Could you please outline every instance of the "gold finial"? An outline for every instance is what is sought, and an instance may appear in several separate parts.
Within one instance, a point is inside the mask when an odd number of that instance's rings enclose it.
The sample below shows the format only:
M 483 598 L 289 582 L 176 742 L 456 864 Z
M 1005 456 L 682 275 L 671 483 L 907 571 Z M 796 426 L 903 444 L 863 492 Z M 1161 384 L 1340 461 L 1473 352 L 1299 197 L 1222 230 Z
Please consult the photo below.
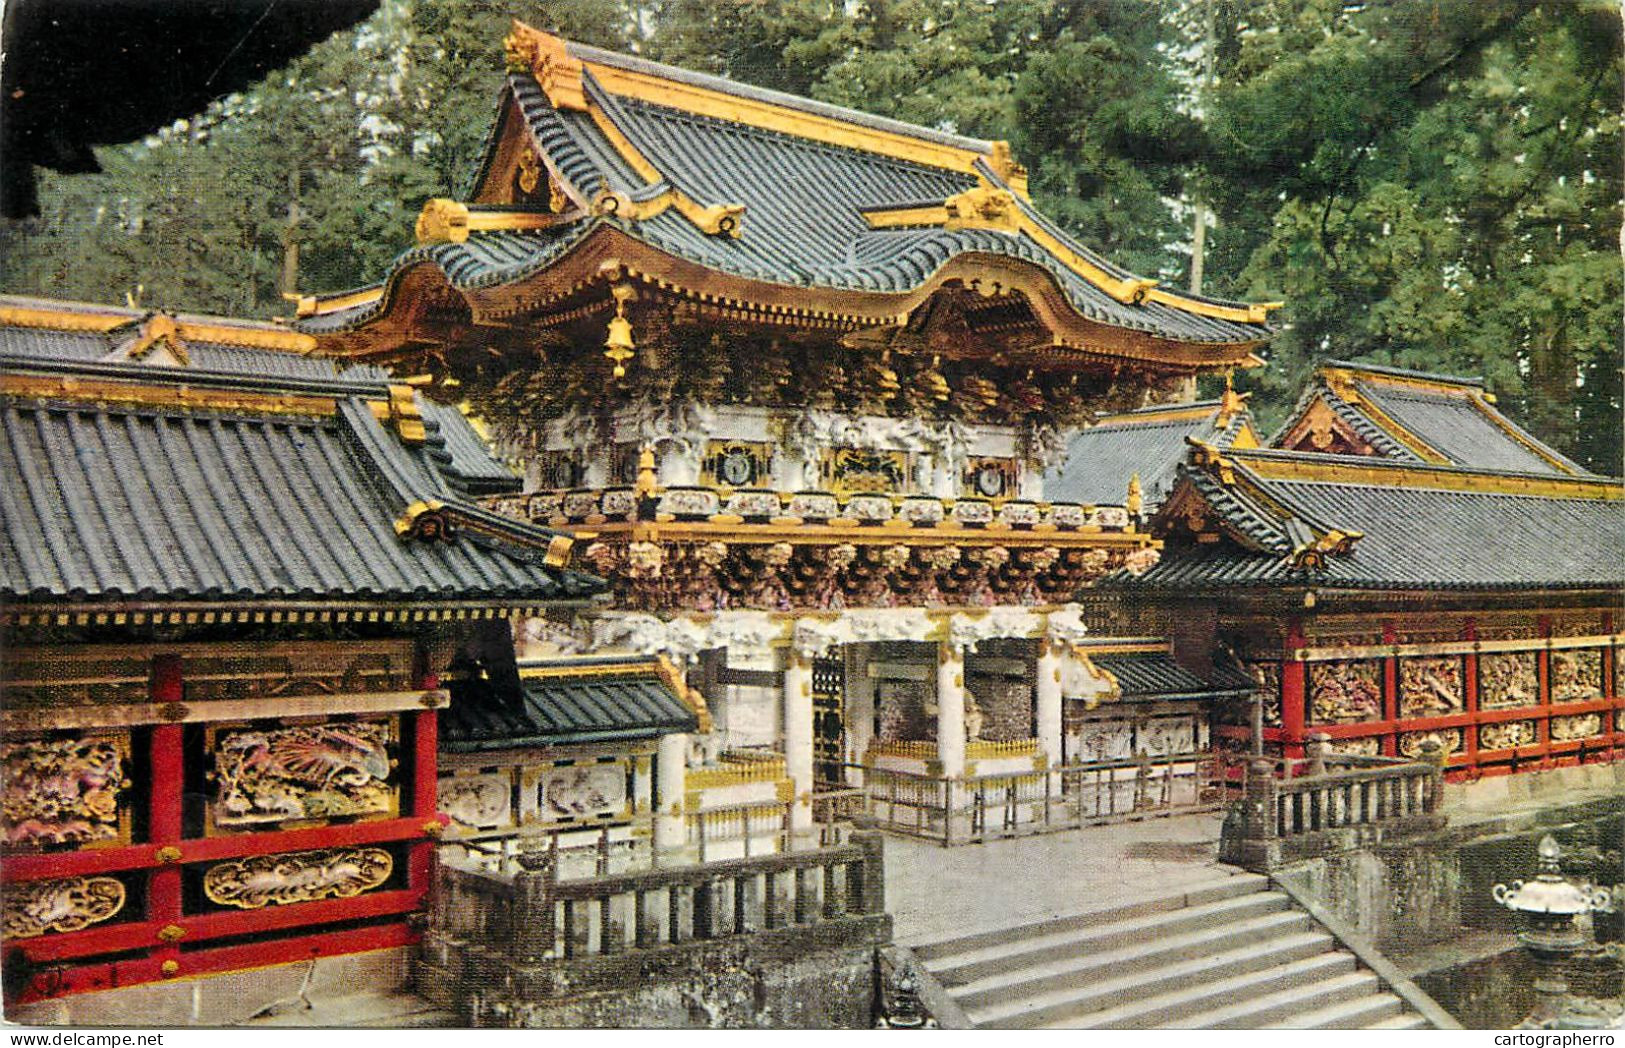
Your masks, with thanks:
M 1125 508 L 1130 515 L 1137 516 L 1141 513 L 1143 506 L 1142 483 L 1139 475 L 1136 471 L 1131 477 L 1128 484 L 1127 495 L 1125 501 Z
M 126 303 L 126 307 L 132 309 L 141 309 L 141 299 L 144 294 L 144 285 L 138 283 L 133 291 L 126 291 L 125 297 Z
M 645 444 L 640 448 L 635 489 L 637 496 L 649 496 L 655 492 L 657 485 L 656 460 L 652 445 Z
M 1247 410 L 1246 401 L 1251 397 L 1251 393 L 1238 393 L 1233 387 L 1233 370 L 1226 370 L 1225 375 L 1225 389 L 1221 398 L 1220 410 L 1215 421 L 1215 427 L 1221 429 L 1227 427 L 1235 416 Z
M 633 297 L 634 291 L 628 284 L 617 284 L 611 289 L 616 305 L 616 315 L 609 322 L 604 355 L 614 364 L 613 373 L 617 379 L 626 375 L 626 363 L 633 358 L 635 350 L 630 323 L 625 316 L 625 303 Z

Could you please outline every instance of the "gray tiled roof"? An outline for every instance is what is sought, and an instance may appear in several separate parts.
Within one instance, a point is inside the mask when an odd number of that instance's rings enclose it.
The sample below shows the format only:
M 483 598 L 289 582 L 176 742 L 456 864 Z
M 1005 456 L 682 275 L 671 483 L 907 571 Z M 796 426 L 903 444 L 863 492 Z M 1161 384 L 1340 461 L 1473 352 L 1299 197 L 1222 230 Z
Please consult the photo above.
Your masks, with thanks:
M 532 76 L 510 75 L 507 91 L 525 121 L 532 141 L 561 177 L 585 198 L 606 187 L 640 199 L 672 187 L 705 204 L 744 204 L 740 237 L 707 235 L 673 209 L 641 222 L 595 216 L 541 233 L 473 232 L 464 243 L 411 249 L 394 263 L 392 275 L 421 262 L 437 264 L 454 286 L 467 289 L 514 281 L 536 272 L 606 224 L 662 251 L 737 277 L 795 286 L 903 294 L 923 286 L 947 261 L 973 253 L 1023 260 L 1050 273 L 1080 315 L 1100 323 L 1179 340 L 1217 344 L 1257 342 L 1269 337 L 1269 325 L 1212 318 L 1157 302 L 1121 303 L 1078 274 L 1026 234 L 979 228 L 952 230 L 935 226 L 871 229 L 863 211 L 944 199 L 979 184 L 975 172 L 953 171 L 683 111 L 609 93 L 587 71 L 582 86 L 593 105 L 664 177 L 650 186 L 628 165 L 589 113 L 554 109 Z M 857 123 L 904 130 L 908 134 L 984 151 L 991 145 L 775 94 L 775 101 Z M 748 97 L 772 93 L 573 45 L 572 50 L 606 63 L 652 69 L 666 79 L 703 79 L 709 86 Z M 1081 245 L 1023 201 L 1022 212 L 1078 254 L 1116 278 L 1133 276 Z M 297 323 L 303 330 L 329 332 L 361 324 L 388 306 L 379 304 Z M 999 177 L 978 161 L 984 179 L 997 186 Z M 504 105 L 493 143 L 511 118 Z
M 1229 455 L 1239 483 L 1227 486 L 1208 474 L 1190 467 L 1182 481 L 1244 539 L 1168 548 L 1158 564 L 1137 581 L 1118 580 L 1119 584 L 1187 587 L 1285 584 L 1400 589 L 1551 589 L 1616 587 L 1625 583 L 1625 508 L 1617 484 L 1587 481 L 1582 492 L 1560 496 L 1505 493 L 1475 481 L 1478 490 L 1460 490 L 1465 475 L 1495 481 L 1498 476 L 1455 468 L 1408 465 L 1405 486 L 1364 478 L 1339 481 L 1265 478 L 1248 466 L 1271 459 L 1325 462 L 1331 456 L 1233 451 Z M 1361 533 L 1349 553 L 1327 555 L 1323 569 L 1297 569 L 1292 564 L 1291 552 L 1331 529 Z M 1437 487 L 1418 485 L 1416 477 L 1437 476 Z M 1541 475 L 1501 474 L 1502 478 L 1541 480 Z M 1370 460 L 1343 458 L 1352 471 Z
M 585 597 L 602 588 L 599 579 L 543 565 L 544 551 L 554 532 L 498 516 L 466 501 L 453 468 L 460 454 L 434 439 L 407 445 L 376 419 L 362 397 L 378 398 L 385 390 L 372 369 L 353 369 L 338 380 L 327 363 L 327 379 L 204 372 L 190 368 L 52 360 L 42 350 L 31 357 L 7 354 L 0 366 L 48 375 L 81 375 L 262 393 L 327 396 L 339 403 L 336 416 L 260 413 L 236 403 L 216 409 L 9 396 L 0 400 L 0 599 L 86 602 L 124 600 L 355 600 L 396 602 L 543 601 Z M 470 527 L 452 541 L 404 539 L 394 525 L 412 502 L 438 500 Z M 33 348 L 52 342 L 54 333 L 45 330 Z M 439 419 L 439 434 L 452 430 L 451 419 Z
M 647 659 L 596 658 L 571 661 L 570 668 L 592 672 L 520 677 L 517 694 L 484 678 L 468 677 L 451 681 L 452 704 L 441 716 L 440 738 L 444 748 L 453 752 L 471 752 L 512 747 L 630 740 L 697 730 L 697 716 L 652 669 Z
M 1397 387 L 1365 382 L 1357 384 L 1360 392 L 1397 423 L 1457 465 L 1509 471 L 1559 473 L 1550 461 L 1510 434 L 1464 396 L 1435 396 Z M 1551 455 L 1570 466 L 1573 473 L 1583 472 L 1580 467 L 1544 445 L 1540 445 Z M 1530 443 L 1538 443 L 1533 437 L 1523 434 Z M 1522 434 L 1508 419 L 1504 422 Z
M 1111 673 L 1117 679 L 1123 700 L 1140 700 L 1207 697 L 1254 691 L 1257 686 L 1251 677 L 1240 671 L 1223 665 L 1215 665 L 1209 675 L 1205 678 L 1182 667 L 1166 652 L 1091 655 L 1091 660 L 1097 667 Z
M 1227 449 L 1244 423 L 1245 412 L 1237 413 L 1222 431 L 1214 426 L 1221 406 L 1219 400 L 1205 403 L 1162 406 L 1120 416 L 1077 432 L 1070 440 L 1063 465 L 1044 474 L 1044 491 L 1046 499 L 1091 504 L 1122 504 L 1131 476 L 1139 474 L 1145 511 L 1149 516 L 1170 492 L 1189 449 L 1187 437 L 1203 441 Z M 1166 418 L 1161 416 L 1203 406 L 1212 407 L 1207 414 L 1194 418 Z

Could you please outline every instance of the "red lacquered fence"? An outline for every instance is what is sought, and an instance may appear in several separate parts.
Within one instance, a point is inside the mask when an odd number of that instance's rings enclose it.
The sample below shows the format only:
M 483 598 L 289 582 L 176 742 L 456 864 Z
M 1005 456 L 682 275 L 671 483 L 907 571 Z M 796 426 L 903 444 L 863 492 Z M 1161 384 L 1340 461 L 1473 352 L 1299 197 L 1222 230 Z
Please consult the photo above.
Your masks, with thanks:
M 3 870 L 6 885 L 97 875 L 114 876 L 126 885 L 128 919 L 121 917 L 78 930 L 9 939 L 4 942 L 5 992 L 9 1004 L 132 985 L 411 944 L 419 937 L 408 917 L 423 910 L 441 821 L 435 812 L 437 713 L 428 707 L 402 713 L 399 816 L 211 837 L 186 829 L 183 789 L 187 778 L 184 724 L 156 724 L 131 736 L 146 752 L 146 776 L 134 786 L 134 804 L 144 804 L 144 829 L 139 842 L 66 851 L 7 854 Z M 246 909 L 224 909 L 204 902 L 195 887 L 208 865 L 248 857 L 361 846 L 378 847 L 390 853 L 393 869 L 385 884 L 362 894 Z M 151 661 L 150 701 L 155 704 L 180 703 L 185 696 L 184 665 L 179 655 L 157 655 Z M 422 687 L 435 688 L 433 677 L 423 677 Z

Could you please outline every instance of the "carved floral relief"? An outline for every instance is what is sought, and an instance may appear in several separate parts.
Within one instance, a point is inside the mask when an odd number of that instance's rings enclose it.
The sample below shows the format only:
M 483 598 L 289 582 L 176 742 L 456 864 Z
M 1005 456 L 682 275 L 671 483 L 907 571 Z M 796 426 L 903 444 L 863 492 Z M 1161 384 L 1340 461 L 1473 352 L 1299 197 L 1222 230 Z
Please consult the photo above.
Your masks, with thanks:
M 1560 742 L 1586 738 L 1601 734 L 1604 730 L 1602 714 L 1597 713 L 1552 717 L 1550 724 L 1550 736 L 1552 741 Z
M 286 726 L 211 729 L 211 748 L 215 757 L 215 792 L 211 808 L 215 828 L 238 829 L 295 820 L 390 814 L 396 802 L 389 749 L 394 733 L 392 720 Z
M 1454 656 L 1427 658 L 1404 658 L 1399 661 L 1400 716 L 1407 718 L 1426 717 L 1458 712 L 1464 708 L 1464 695 L 1461 658 Z
M 1246 669 L 1258 685 L 1263 695 L 1263 720 L 1266 727 L 1280 727 L 1282 723 L 1282 697 L 1280 664 L 1275 661 L 1248 663 Z
M 1593 649 L 1552 650 L 1549 663 L 1551 702 L 1555 704 L 1600 698 L 1602 694 L 1602 677 L 1601 652 Z
M 507 771 L 472 775 L 443 775 L 437 784 L 437 810 L 450 816 L 455 828 L 468 830 L 489 829 L 511 825 L 513 821 L 512 806 L 512 777 Z
M 535 798 L 535 816 L 547 822 L 621 814 L 629 805 L 626 785 L 627 765 L 621 761 L 610 762 L 561 764 L 538 769 L 526 769 L 531 784 L 525 792 Z
M 4 898 L 3 931 L 5 939 L 26 939 L 50 933 L 74 932 L 108 920 L 122 911 L 126 901 L 126 889 L 121 881 L 106 875 L 8 884 Z
M 1535 743 L 1537 739 L 1536 721 L 1514 721 L 1495 724 L 1487 724 L 1479 727 L 1479 750 L 1501 750 Z
M 1333 740 L 1327 743 L 1327 749 L 1329 753 L 1345 755 L 1364 756 L 1376 756 L 1381 754 L 1381 738 L 1374 736 L 1369 737 Z
M 1404 732 L 1399 735 L 1397 746 L 1399 753 L 1407 758 L 1418 759 L 1423 756 L 1423 744 L 1431 740 L 1440 744 L 1446 754 L 1461 752 L 1465 743 L 1462 729 L 1453 728 L 1432 731 Z
M 1372 661 L 1328 661 L 1309 664 L 1310 718 L 1315 723 L 1349 723 L 1382 719 L 1382 700 L 1380 664 Z
M 393 872 L 393 859 L 387 851 L 377 848 L 335 849 L 256 856 L 211 866 L 204 875 L 205 896 L 216 904 L 246 909 L 355 896 L 380 887 Z
M 6 846 L 81 845 L 120 839 L 125 835 L 126 813 L 121 802 L 129 783 L 124 777 L 128 759 L 128 739 L 121 735 L 89 735 L 0 743 L 0 811 L 4 814 L 0 825 Z
M 1479 709 L 1505 708 L 1537 705 L 1539 700 L 1537 658 L 1535 652 L 1513 652 L 1480 655 L 1479 660 Z

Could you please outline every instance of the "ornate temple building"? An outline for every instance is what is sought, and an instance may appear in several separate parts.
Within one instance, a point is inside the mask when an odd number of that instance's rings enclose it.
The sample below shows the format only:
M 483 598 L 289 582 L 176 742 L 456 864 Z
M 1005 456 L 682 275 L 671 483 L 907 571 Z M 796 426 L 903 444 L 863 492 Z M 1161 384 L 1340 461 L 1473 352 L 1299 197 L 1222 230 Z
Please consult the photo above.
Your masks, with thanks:
M 1268 450 L 1190 437 L 1190 457 L 1151 526 L 1166 542 L 1161 563 L 1120 588 L 1137 606 L 1154 605 L 1156 621 L 1215 622 L 1218 642 L 1243 659 L 1263 689 L 1263 737 L 1270 752 L 1302 757 L 1306 737 L 1323 732 L 1335 751 L 1417 757 L 1428 740 L 1440 744 L 1453 778 L 1618 758 L 1625 749 L 1625 702 L 1619 694 L 1621 593 L 1625 590 L 1625 492 L 1619 480 L 1587 473 L 1501 415 L 1477 380 L 1334 362 L 1322 369 Z M 1252 733 L 1246 706 L 1231 706 L 1215 730 L 1222 743 L 1241 748 Z
M 474 501 L 500 479 L 467 421 L 372 367 L 342 367 L 308 354 L 314 340 L 272 325 L 7 298 L 0 301 L 0 664 L 5 700 L 0 720 L 0 846 L 4 853 L 4 966 L 7 1003 L 413 943 L 443 818 L 437 812 L 437 719 L 448 700 L 437 676 L 494 645 L 512 652 L 508 618 L 590 599 L 601 581 L 567 568 L 573 538 L 495 513 Z
M 581 536 L 583 564 L 612 582 L 613 608 L 533 626 L 555 649 L 667 656 L 683 665 L 716 726 L 686 743 L 668 734 L 660 766 L 686 763 L 686 803 L 656 822 L 662 846 L 692 849 L 726 823 L 743 849 L 787 812 L 794 836 L 811 834 L 817 797 L 863 781 L 897 785 L 891 821 L 951 836 L 958 782 L 997 774 L 1032 780 L 1064 762 L 1186 756 L 1205 747 L 1205 722 L 1190 705 L 1084 723 L 1071 715 L 1124 693 L 1100 658 L 1172 668 L 1162 637 L 1087 638 L 1072 596 L 1091 579 L 1153 564 L 1157 545 L 1142 525 L 1140 483 L 1126 473 L 1105 486 L 1085 462 L 1083 495 L 1045 489 L 1072 436 L 1099 415 L 1175 398 L 1195 375 L 1246 365 L 1269 334 L 1268 307 L 1188 296 L 1122 270 L 1080 245 L 1034 208 L 1008 146 L 909 125 L 608 53 L 516 25 L 494 132 L 468 201 L 431 200 L 418 222 L 418 240 L 377 287 L 303 301 L 296 326 L 333 356 L 434 376 L 428 394 L 466 398 L 527 477 L 524 495 L 491 499 L 491 507 Z M 1211 689 L 1194 677 L 1176 685 L 1183 699 Z
M 0 726 L 7 1003 L 416 943 L 431 878 L 457 867 L 419 971 L 477 989 L 493 979 L 481 913 L 544 914 L 535 928 L 503 925 L 516 972 L 596 950 L 624 975 L 623 951 L 759 927 L 850 917 L 871 938 L 888 929 L 877 835 L 853 844 L 850 815 L 945 844 L 1219 806 L 1250 750 L 1296 759 L 1317 732 L 1337 751 L 1412 757 L 1438 742 L 1455 777 L 1618 757 L 1625 746 L 1619 625 L 1625 494 L 1510 423 L 1477 381 L 1346 364 L 1328 365 L 1275 438 L 1262 438 L 1241 394 L 1188 403 L 1194 377 L 1257 365 L 1272 307 L 1182 294 L 1103 260 L 1034 208 L 1010 148 L 592 49 L 515 24 L 493 132 L 466 201 L 430 200 L 409 248 L 375 286 L 300 299 L 297 318 L 280 324 L 0 298 Z M 734 858 L 781 866 L 722 894 L 692 864 Z M 622 902 L 584 895 L 589 878 L 619 883 Z

